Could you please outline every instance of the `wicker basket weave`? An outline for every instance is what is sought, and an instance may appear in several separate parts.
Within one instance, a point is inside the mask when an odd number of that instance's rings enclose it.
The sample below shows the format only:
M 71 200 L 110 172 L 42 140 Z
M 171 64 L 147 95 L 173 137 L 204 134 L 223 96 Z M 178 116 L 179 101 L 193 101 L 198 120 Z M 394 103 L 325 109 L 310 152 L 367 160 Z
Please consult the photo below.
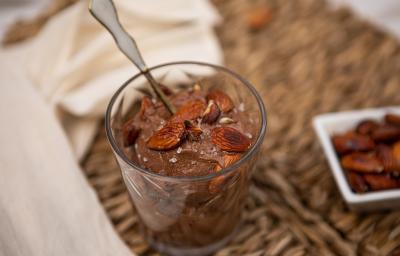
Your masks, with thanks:
M 400 104 L 400 45 L 394 38 L 361 21 L 346 10 L 331 11 L 321 0 L 281 0 L 255 1 L 237 0 L 228 1 L 214 0 L 216 5 L 224 18 L 224 22 L 217 30 L 225 53 L 227 66 L 238 71 L 256 85 L 264 98 L 269 115 L 269 125 L 261 159 L 258 163 L 245 213 L 245 224 L 233 241 L 215 255 L 400 255 L 400 211 L 365 214 L 356 214 L 348 210 L 339 194 L 311 126 L 311 118 L 318 113 Z M 105 138 L 102 128 L 83 165 L 87 176 L 97 193 L 116 229 L 132 250 L 141 255 L 159 255 L 148 247 L 138 232 L 137 217 L 131 205 L 117 166 Z M 9 32 L 5 42 L 11 43 L 35 34 L 49 17 L 74 0 L 60 0 L 35 21 L 16 24 Z M 268 6 L 272 11 L 272 20 L 257 32 L 248 29 L 246 17 L 261 6 Z

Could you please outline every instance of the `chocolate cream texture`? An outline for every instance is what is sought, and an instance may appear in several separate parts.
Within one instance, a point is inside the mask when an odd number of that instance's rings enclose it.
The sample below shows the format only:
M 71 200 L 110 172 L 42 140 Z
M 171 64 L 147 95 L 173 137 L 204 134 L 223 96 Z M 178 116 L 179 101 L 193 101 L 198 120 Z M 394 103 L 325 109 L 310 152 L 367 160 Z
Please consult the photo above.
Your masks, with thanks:
M 242 103 L 234 104 L 230 97 L 223 92 L 218 90 L 202 91 L 198 84 L 190 88 L 173 94 L 171 90 L 166 91 L 170 100 L 178 111 L 172 116 L 161 101 L 146 96 L 142 99 L 140 111 L 132 119 L 127 121 L 123 127 L 124 145 L 130 148 L 129 152 L 131 160 L 139 164 L 144 168 L 159 174 L 169 176 L 204 176 L 221 170 L 237 161 L 250 147 L 254 142 L 257 131 L 257 126 L 251 118 L 246 113 L 246 106 Z

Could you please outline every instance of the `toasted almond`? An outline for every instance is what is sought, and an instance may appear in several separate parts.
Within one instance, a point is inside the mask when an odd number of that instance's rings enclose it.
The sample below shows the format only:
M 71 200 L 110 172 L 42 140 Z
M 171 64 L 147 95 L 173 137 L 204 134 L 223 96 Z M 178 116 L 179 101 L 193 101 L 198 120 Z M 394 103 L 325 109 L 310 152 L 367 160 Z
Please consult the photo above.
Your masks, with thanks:
M 384 118 L 386 123 L 397 126 L 400 126 L 400 115 L 397 115 L 389 113 L 387 114 L 386 114 Z
M 213 90 L 207 95 L 207 99 L 209 100 L 213 100 L 219 107 L 222 112 L 224 113 L 228 112 L 234 108 L 234 105 L 232 100 L 228 95 L 223 92 L 219 90 Z
M 154 106 L 153 102 L 152 101 L 148 96 L 145 96 L 142 98 L 141 105 L 139 112 L 139 117 L 143 120 L 147 119 L 146 118 L 146 111 Z
M 211 124 L 215 122 L 218 118 L 221 112 L 217 104 L 212 100 L 210 100 L 207 107 L 202 116 L 202 122 L 204 123 Z
M 170 88 L 163 84 L 159 83 L 159 85 L 161 89 L 165 95 L 169 96 L 173 94 L 174 94 L 172 90 Z
M 172 149 L 178 146 L 182 142 L 185 132 L 185 125 L 181 122 L 167 122 L 165 126 L 164 126 L 159 130 L 154 133 L 148 140 L 146 144 L 148 148 L 155 150 L 167 150 Z
M 173 121 L 177 121 L 192 120 L 201 117 L 206 108 L 206 104 L 203 101 L 199 100 L 190 100 L 184 104 L 179 108 L 175 114 L 171 119 Z
M 193 90 L 196 91 L 201 91 L 201 87 L 197 82 L 195 85 L 194 83 Z
M 350 154 L 346 155 L 341 159 L 341 163 L 344 169 L 363 173 L 378 173 L 382 172 L 384 168 L 382 163 L 381 162 L 375 155 L 364 153 L 355 152 Z
M 227 167 L 233 164 L 238 161 L 241 157 L 241 154 L 226 154 L 226 156 L 225 154 L 223 158 L 224 160 L 224 167 Z
M 200 136 L 203 132 L 200 127 L 196 126 L 191 122 L 187 120 L 184 121 L 184 122 L 187 133 L 190 140 L 194 141 L 198 141 L 200 138 Z
M 219 121 L 220 124 L 231 124 L 236 122 L 236 121 L 228 117 L 222 117 Z
M 250 139 L 239 131 L 231 127 L 216 127 L 218 128 L 214 128 L 211 132 L 211 136 L 212 142 L 222 150 L 229 152 L 244 152 L 250 147 L 251 143 Z
M 363 193 L 368 191 L 368 187 L 364 179 L 363 180 L 363 176 L 358 173 L 351 171 L 346 171 L 346 173 L 347 179 L 353 191 L 359 193 Z
M 261 29 L 265 26 L 271 21 L 273 17 L 273 13 L 271 9 L 270 8 L 266 6 L 262 6 L 255 9 L 250 12 L 247 17 L 247 25 L 251 31 L 257 31 Z
M 372 134 L 374 130 L 375 130 L 379 127 L 379 123 L 373 120 L 363 120 L 358 124 L 356 128 L 356 132 L 363 135 L 368 135 Z
M 383 125 L 376 129 L 372 134 L 371 138 L 377 142 L 388 143 L 389 143 L 393 142 L 399 139 L 400 139 L 400 127 L 395 126 L 391 125 Z
M 375 191 L 380 190 L 384 190 L 388 189 L 399 188 L 400 186 L 400 181 L 396 179 L 392 178 L 388 175 L 384 174 L 380 175 L 372 174 L 367 174 L 363 176 L 365 180 L 365 181 L 371 189 Z
M 134 144 L 139 134 L 140 130 L 141 129 L 134 124 L 134 119 L 131 119 L 122 126 L 122 131 L 123 143 L 125 147 L 126 147 L 130 146 Z
M 394 152 L 390 146 L 383 144 L 379 144 L 381 145 L 378 145 L 376 150 L 377 154 L 377 156 L 381 161 L 384 167 L 384 171 L 387 172 L 396 172 L 397 170 L 397 165 L 395 157 Z
M 336 151 L 340 154 L 345 154 L 354 151 L 369 151 L 374 149 L 375 145 L 374 141 L 367 136 L 365 135 L 358 134 L 354 132 L 348 132 L 342 135 L 336 135 L 332 137 L 332 141 L 334 145 Z
M 211 194 L 215 194 L 221 191 L 226 181 L 226 178 L 223 176 L 219 176 L 214 178 L 209 182 L 208 189 Z M 214 168 L 214 172 L 218 172 L 222 170 L 223 169 L 221 165 L 219 164 L 215 164 Z

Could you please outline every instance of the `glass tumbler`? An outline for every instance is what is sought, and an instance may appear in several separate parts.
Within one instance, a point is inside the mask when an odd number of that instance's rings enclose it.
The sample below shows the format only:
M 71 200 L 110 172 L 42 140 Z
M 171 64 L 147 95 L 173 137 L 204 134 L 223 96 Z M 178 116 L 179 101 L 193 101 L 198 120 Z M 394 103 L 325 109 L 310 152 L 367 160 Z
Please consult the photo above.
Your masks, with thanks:
M 253 124 L 255 135 L 252 139 L 252 147 L 242 155 L 240 160 L 218 172 L 203 176 L 190 177 L 180 176 L 175 177 L 161 175 L 144 168 L 133 160 L 134 149 L 124 147 L 122 142 L 121 129 L 124 122 L 132 118 L 138 112 L 140 99 L 150 87 L 143 74 L 137 74 L 122 85 L 113 96 L 109 104 L 106 115 L 106 128 L 107 136 L 121 170 L 123 179 L 139 217 L 142 232 L 148 242 L 159 251 L 172 255 L 205 255 L 211 253 L 224 245 L 234 234 L 240 222 L 242 209 L 247 195 L 252 167 L 256 161 L 266 130 L 266 112 L 261 97 L 250 83 L 229 69 L 215 65 L 197 62 L 176 62 L 159 65 L 149 69 L 158 81 L 176 91 L 182 90 L 196 83 L 200 83 L 202 90 L 208 91 L 215 88 L 225 92 L 230 96 L 237 107 L 246 112 L 247 121 Z

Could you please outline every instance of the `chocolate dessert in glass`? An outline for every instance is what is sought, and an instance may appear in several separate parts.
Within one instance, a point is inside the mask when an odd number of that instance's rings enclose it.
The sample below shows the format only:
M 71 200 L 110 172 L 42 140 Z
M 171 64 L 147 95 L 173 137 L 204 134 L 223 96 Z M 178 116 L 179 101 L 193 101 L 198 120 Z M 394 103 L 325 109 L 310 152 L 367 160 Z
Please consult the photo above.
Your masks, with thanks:
M 240 222 L 242 209 L 248 192 L 250 176 L 266 131 L 266 112 L 261 98 L 255 89 L 245 80 L 235 73 L 223 67 L 197 62 L 177 62 L 159 65 L 150 69 L 170 101 L 176 107 L 176 112 L 172 115 L 161 101 L 153 95 L 145 77 L 141 74 L 136 75 L 123 84 L 111 99 L 106 115 L 106 126 L 107 136 L 120 166 L 123 178 L 139 217 L 143 233 L 148 242 L 159 251 L 174 255 L 206 255 L 223 246 L 233 235 Z

